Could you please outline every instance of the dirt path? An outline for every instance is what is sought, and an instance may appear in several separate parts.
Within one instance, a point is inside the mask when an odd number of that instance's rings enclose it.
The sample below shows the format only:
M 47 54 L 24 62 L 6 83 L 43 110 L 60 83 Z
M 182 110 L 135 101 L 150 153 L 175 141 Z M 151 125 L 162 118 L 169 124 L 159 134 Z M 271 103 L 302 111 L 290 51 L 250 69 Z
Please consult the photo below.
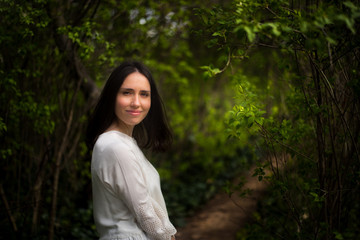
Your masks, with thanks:
M 226 193 L 219 193 L 199 210 L 195 215 L 187 220 L 187 225 L 179 230 L 178 228 L 177 240 L 236 240 L 236 234 L 250 217 L 252 212 L 256 209 L 256 205 L 257 201 L 265 191 L 266 184 L 263 182 L 259 182 L 256 177 L 252 177 L 253 169 L 250 169 L 246 178 L 246 183 L 244 188 L 252 189 L 252 194 L 245 198 L 241 198 L 233 194 L 231 200 Z

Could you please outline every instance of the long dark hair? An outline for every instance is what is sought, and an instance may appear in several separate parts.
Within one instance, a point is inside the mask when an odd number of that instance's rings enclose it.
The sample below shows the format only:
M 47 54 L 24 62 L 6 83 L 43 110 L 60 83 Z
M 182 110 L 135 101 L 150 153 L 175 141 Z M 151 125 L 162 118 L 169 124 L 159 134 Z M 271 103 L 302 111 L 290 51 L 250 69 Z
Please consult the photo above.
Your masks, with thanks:
M 172 140 L 172 135 L 167 120 L 167 118 L 163 102 L 159 94 L 154 80 L 148 68 L 140 62 L 133 61 L 129 61 L 123 63 L 112 72 L 103 89 L 98 102 L 91 117 L 90 116 L 86 137 L 88 147 L 92 149 L 99 135 L 106 131 L 116 118 L 115 111 L 115 103 L 118 92 L 126 77 L 132 73 L 138 72 L 144 75 L 149 81 L 151 89 L 151 107 L 145 119 L 139 124 L 134 127 L 133 136 L 136 140 L 139 146 L 154 151 L 163 151 L 170 147 Z

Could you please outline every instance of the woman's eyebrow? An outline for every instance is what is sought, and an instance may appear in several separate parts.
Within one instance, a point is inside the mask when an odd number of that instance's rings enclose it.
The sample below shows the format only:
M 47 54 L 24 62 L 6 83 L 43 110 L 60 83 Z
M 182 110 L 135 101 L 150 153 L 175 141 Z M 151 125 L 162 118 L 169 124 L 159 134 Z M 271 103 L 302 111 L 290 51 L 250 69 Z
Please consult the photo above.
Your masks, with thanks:
M 135 90 L 131 88 L 120 88 L 120 90 L 133 91 Z M 150 93 L 152 91 L 150 90 L 140 90 L 140 92 L 146 92 Z

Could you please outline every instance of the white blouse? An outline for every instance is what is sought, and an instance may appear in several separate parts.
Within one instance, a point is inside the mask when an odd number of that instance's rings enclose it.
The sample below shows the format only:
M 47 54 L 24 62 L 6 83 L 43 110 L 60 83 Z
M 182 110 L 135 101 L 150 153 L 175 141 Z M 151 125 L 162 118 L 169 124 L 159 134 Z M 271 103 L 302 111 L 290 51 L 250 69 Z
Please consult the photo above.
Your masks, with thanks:
M 176 230 L 169 220 L 164 199 L 161 191 L 159 174 L 149 161 L 145 157 L 134 139 L 127 135 L 117 131 L 111 131 L 103 133 L 99 136 L 95 144 L 93 151 L 91 166 L 93 198 L 93 207 L 95 224 L 100 235 L 100 240 L 113 240 L 117 239 L 128 240 L 171 240 L 171 236 L 175 234 Z

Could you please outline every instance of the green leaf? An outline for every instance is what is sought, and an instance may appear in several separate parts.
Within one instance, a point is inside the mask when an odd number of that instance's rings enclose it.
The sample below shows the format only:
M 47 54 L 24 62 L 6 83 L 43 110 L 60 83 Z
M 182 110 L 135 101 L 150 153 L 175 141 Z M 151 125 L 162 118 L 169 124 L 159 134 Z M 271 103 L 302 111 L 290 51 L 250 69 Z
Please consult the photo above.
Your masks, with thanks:
M 357 33 L 356 32 L 354 28 L 354 21 L 355 20 L 351 19 L 345 15 L 343 14 L 341 14 L 337 16 L 338 20 L 344 21 L 346 25 L 353 34 Z
M 350 1 L 346 1 L 342 3 L 353 11 L 355 11 L 359 10 L 359 7 L 358 7 L 351 2 Z
M 345 239 L 344 238 L 341 233 L 337 232 L 334 232 L 335 236 L 335 239 L 341 240 Z
M 2 132 L 6 132 L 7 131 L 7 127 L 5 123 L 4 122 L 2 117 L 0 117 L 0 136 Z
M 265 27 L 266 26 L 269 26 L 271 29 L 273 34 L 278 37 L 279 35 L 280 37 L 281 33 L 278 28 L 278 26 L 274 23 L 266 23 Z
M 326 39 L 330 44 L 335 45 L 337 44 L 337 41 L 332 38 L 328 36 L 327 35 Z
M 246 31 L 247 35 L 249 41 L 252 42 L 255 40 L 256 35 L 254 31 L 249 26 L 245 26 L 244 29 Z
M 213 36 L 222 36 L 224 35 L 220 32 L 216 32 L 211 35 Z

